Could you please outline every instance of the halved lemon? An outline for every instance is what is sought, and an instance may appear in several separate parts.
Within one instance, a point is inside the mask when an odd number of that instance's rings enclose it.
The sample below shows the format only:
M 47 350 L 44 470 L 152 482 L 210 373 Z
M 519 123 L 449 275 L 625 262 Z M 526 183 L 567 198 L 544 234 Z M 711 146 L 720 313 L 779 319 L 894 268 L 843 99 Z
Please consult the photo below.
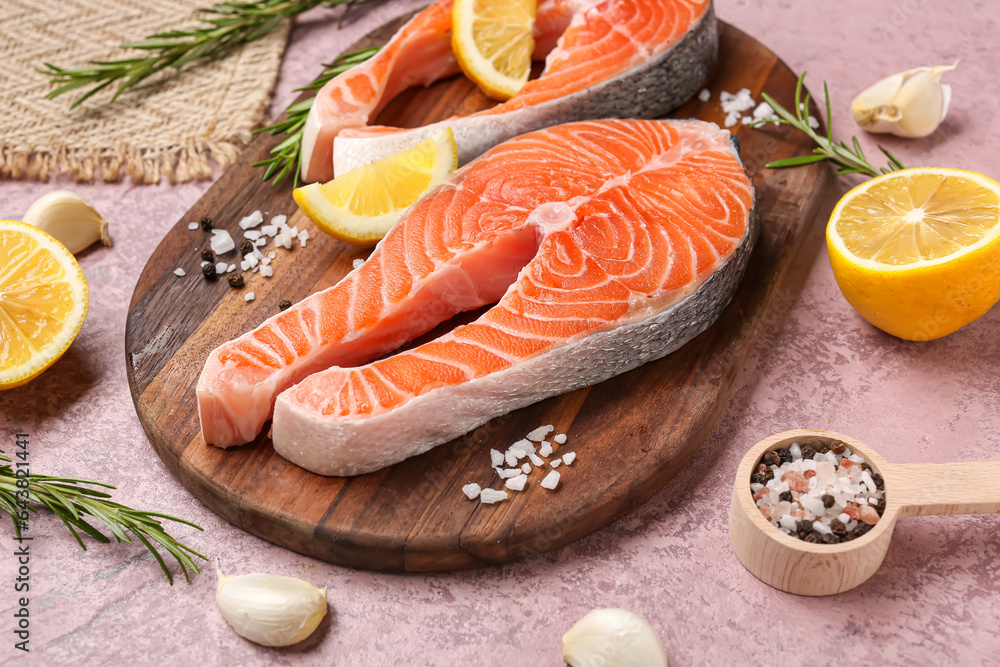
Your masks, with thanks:
M 81 269 L 73 255 L 53 237 L 36 227 L 20 222 L 0 220 L 0 391 L 16 387 L 34 379 L 63 355 L 78 334 L 88 311 L 88 286 Z
M 340 240 L 359 245 L 373 245 L 383 238 L 399 219 L 404 211 L 431 189 L 443 181 L 458 165 L 458 153 L 452 130 L 448 128 L 410 148 L 349 171 L 324 184 L 315 183 L 293 190 L 293 197 L 304 213 L 319 229 Z
M 984 315 L 1000 298 L 1000 183 L 975 172 L 941 168 L 914 168 L 884 174 L 859 185 L 847 193 L 835 207 L 827 228 L 827 242 L 833 271 L 840 288 L 850 304 L 873 325 L 893 335 L 910 340 L 930 340 L 947 335 Z
M 474 81 L 487 96 L 502 101 L 507 100 L 520 90 L 528 79 L 531 67 L 531 55 L 534 48 L 533 31 L 537 8 L 537 0 L 455 0 L 452 12 L 452 46 L 460 67 L 470 79 Z

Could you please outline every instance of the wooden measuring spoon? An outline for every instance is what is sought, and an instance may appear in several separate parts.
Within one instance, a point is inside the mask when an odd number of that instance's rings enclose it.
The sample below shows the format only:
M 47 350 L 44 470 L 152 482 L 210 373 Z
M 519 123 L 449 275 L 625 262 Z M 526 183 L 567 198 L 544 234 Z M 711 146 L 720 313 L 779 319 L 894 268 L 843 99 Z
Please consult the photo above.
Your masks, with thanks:
M 891 464 L 870 448 L 849 436 L 826 430 L 800 429 L 775 434 L 757 443 L 743 458 L 737 472 L 730 511 L 729 528 L 731 542 L 740 561 L 754 575 L 771 586 L 790 593 L 814 596 L 836 594 L 858 586 L 874 574 L 884 559 L 896 519 L 909 516 L 1000 513 L 1000 461 L 927 464 Z M 789 447 L 794 442 L 828 442 L 840 440 L 863 459 L 883 478 L 886 505 L 881 519 L 862 537 L 839 544 L 814 544 L 789 536 L 764 518 L 752 497 L 750 478 L 766 451 Z

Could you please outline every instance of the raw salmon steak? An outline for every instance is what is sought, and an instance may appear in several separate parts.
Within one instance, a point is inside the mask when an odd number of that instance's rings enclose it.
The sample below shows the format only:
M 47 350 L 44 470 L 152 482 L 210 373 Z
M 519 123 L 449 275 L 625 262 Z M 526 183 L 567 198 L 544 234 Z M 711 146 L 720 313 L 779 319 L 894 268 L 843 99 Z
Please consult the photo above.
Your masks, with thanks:
M 717 25 L 710 0 L 571 0 L 574 11 L 570 22 L 546 60 L 545 68 L 538 79 L 529 81 L 513 98 L 490 109 L 408 130 L 382 127 L 343 128 L 333 140 L 333 164 L 335 175 L 413 146 L 447 127 L 453 130 L 461 165 L 495 145 L 523 133 L 561 123 L 587 119 L 631 117 L 652 118 L 664 116 L 700 89 L 716 61 L 718 44 Z
M 401 28 L 375 56 L 330 80 L 318 92 L 303 128 L 301 176 L 305 182 L 324 182 L 333 178 L 333 140 L 343 129 L 364 127 L 401 91 L 411 87 L 428 85 L 443 78 L 460 73 L 460 69 L 452 51 L 451 38 L 453 0 L 438 0 L 415 16 Z M 568 26 L 576 8 L 571 0 L 541 0 L 538 4 L 534 33 L 535 44 L 533 59 L 544 59 Z
M 276 452 L 300 466 L 324 475 L 355 475 L 390 465 L 462 434 L 492 418 L 541 399 L 601 381 L 673 351 L 706 328 L 728 302 L 743 273 L 757 231 L 753 190 L 728 132 L 703 121 L 606 120 L 566 124 L 528 134 L 501 144 L 456 172 L 409 209 L 363 264 L 334 286 L 313 295 L 211 353 L 196 388 L 205 441 L 224 447 L 253 440 L 273 413 L 272 438 Z M 474 321 L 408 351 L 382 356 L 461 312 L 497 303 Z

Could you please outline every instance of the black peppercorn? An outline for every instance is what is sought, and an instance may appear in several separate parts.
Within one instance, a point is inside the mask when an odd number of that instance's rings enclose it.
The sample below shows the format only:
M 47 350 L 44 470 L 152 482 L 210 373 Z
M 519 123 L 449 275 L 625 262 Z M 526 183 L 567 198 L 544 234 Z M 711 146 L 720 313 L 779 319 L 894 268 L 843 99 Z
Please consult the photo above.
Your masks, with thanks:
M 833 453 L 839 455 L 844 453 L 846 449 L 846 444 L 838 440 L 835 440 L 830 443 Z
M 233 273 L 228 275 L 228 282 L 231 287 L 236 288 L 242 288 L 244 285 L 244 279 L 241 273 Z
M 876 473 L 871 477 L 876 486 L 880 490 L 884 490 L 884 482 L 883 478 L 880 474 Z
M 813 522 L 809 520 L 802 520 L 796 523 L 796 532 L 801 539 L 813 531 Z
M 788 502 L 792 502 L 793 498 L 791 491 L 786 491 L 779 494 L 779 500 Z
M 792 456 L 790 450 L 786 449 L 778 449 L 774 452 L 779 458 L 782 463 L 790 463 L 792 460 Z
M 209 248 L 204 248 L 200 254 L 202 260 L 212 262 L 214 261 L 214 255 L 213 251 Z
M 213 222 L 211 218 L 207 216 L 203 216 L 200 221 L 201 228 L 205 231 L 211 231 L 213 228 Z
M 801 447 L 801 453 L 803 459 L 812 459 L 816 453 L 816 448 L 812 445 L 808 444 Z
M 835 498 L 829 494 L 824 494 L 821 499 L 825 508 L 831 508 L 835 502 Z
M 769 451 L 764 454 L 762 459 L 762 463 L 768 466 L 775 465 L 780 465 L 780 460 L 774 451 Z
M 822 541 L 822 537 L 818 532 L 813 531 L 801 538 L 804 541 L 810 543 L 819 543 Z
M 830 451 L 830 447 L 829 443 L 824 443 L 820 444 L 822 445 L 816 450 L 820 453 L 824 454 Z
M 279 309 L 282 311 L 286 310 L 291 307 L 292 303 L 288 300 L 281 300 L 279 303 Z
M 765 477 L 763 473 L 754 473 L 751 477 L 751 482 L 755 484 L 761 484 L 763 485 L 767 483 L 767 479 Z
M 207 280 L 216 280 L 218 276 L 216 270 L 215 265 L 211 263 L 202 266 L 202 272 L 204 276 Z
M 833 519 L 830 524 L 830 528 L 835 535 L 841 536 L 845 536 L 847 532 L 845 524 L 838 519 Z
M 886 504 L 885 499 L 879 499 L 876 504 L 875 508 L 877 512 L 881 517 L 885 509 Z
M 240 253 L 244 256 L 253 252 L 256 246 L 249 240 L 245 240 L 240 243 L 239 247 Z
M 822 542 L 825 544 L 830 544 L 839 543 L 840 540 L 839 537 L 833 534 L 827 533 L 822 536 Z
M 774 479 L 774 473 L 772 469 L 768 468 L 763 474 L 764 475 L 765 483 L 766 483 L 771 480 Z

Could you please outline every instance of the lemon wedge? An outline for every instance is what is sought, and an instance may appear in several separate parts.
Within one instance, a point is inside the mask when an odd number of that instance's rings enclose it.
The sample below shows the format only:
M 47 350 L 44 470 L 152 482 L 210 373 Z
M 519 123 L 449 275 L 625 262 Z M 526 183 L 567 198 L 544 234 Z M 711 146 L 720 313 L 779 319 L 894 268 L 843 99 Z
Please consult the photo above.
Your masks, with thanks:
M 827 229 L 827 243 L 834 275 L 846 299 L 868 322 L 893 335 L 910 340 L 930 340 L 947 335 L 984 315 L 1000 298 L 1000 183 L 975 172 L 941 168 L 914 168 L 884 174 L 859 185 L 844 195 L 833 211 Z
M 527 82 L 531 67 L 531 56 L 534 46 L 533 31 L 537 7 L 537 0 L 455 0 L 452 11 L 452 47 L 461 69 L 489 97 L 502 101 L 509 99 Z
M 53 237 L 36 227 L 20 222 L 0 220 L 0 390 L 11 389 L 34 379 L 61 357 L 73 341 L 81 328 L 88 310 L 88 286 L 81 269 L 73 255 Z
M 306 216 L 322 231 L 340 240 L 359 245 L 373 245 L 383 238 L 399 219 L 404 211 L 440 182 L 458 166 L 458 153 L 452 130 L 448 128 L 412 147 L 363 166 L 351 170 L 324 184 L 315 183 L 293 190 L 293 197 Z

